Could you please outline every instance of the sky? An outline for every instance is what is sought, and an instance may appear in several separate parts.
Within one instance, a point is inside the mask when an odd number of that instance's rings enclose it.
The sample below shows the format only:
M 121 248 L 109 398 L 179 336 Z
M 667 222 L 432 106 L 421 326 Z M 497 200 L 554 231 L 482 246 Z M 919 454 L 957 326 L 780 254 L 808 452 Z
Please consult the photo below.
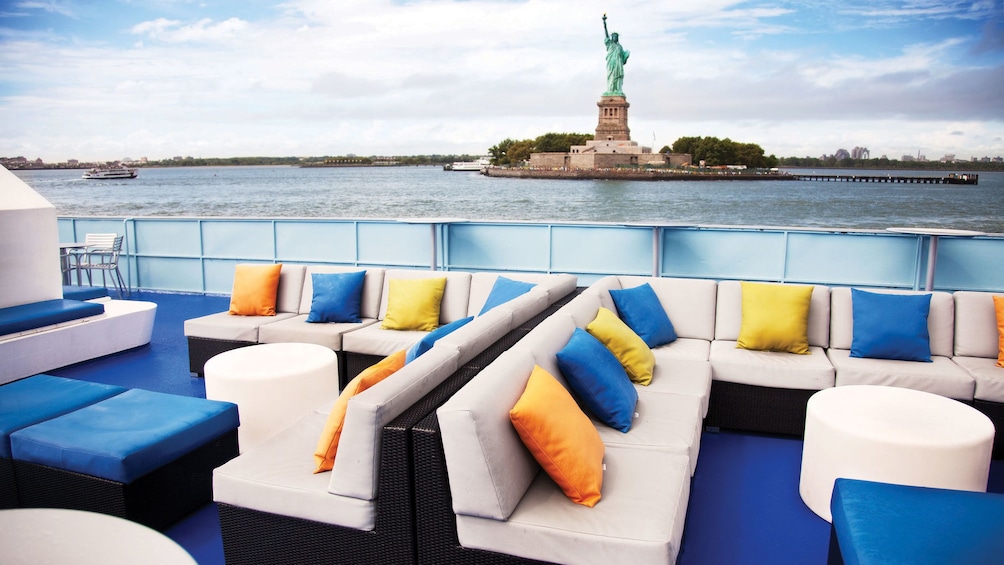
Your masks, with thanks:
M 873 158 L 921 154 L 932 160 L 950 153 L 962 158 L 1004 155 L 1004 0 L 951 1 L 837 0 L 337 0 L 1 0 L 0 5 L 0 155 L 50 161 L 191 157 L 462 154 L 480 155 L 505 138 L 526 139 L 550 132 L 593 133 L 598 121 L 598 101 L 606 86 L 602 14 L 629 53 L 624 80 L 632 139 L 657 150 L 683 136 L 711 136 L 760 145 L 768 155 L 817 157 L 857 146 L 868 148 Z

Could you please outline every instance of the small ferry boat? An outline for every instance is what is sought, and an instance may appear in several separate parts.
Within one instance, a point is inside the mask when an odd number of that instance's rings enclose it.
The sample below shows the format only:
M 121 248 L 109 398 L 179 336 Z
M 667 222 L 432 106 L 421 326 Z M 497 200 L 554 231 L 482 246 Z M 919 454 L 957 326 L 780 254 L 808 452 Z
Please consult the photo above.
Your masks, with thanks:
M 462 161 L 454 162 L 450 165 L 444 166 L 444 170 L 457 171 L 470 171 L 479 172 L 491 165 L 490 159 L 486 157 L 483 157 L 473 161 Z
M 90 169 L 82 175 L 82 179 L 123 179 L 136 178 L 138 173 L 138 169 L 125 167 L 119 163 L 114 165 L 102 166 Z

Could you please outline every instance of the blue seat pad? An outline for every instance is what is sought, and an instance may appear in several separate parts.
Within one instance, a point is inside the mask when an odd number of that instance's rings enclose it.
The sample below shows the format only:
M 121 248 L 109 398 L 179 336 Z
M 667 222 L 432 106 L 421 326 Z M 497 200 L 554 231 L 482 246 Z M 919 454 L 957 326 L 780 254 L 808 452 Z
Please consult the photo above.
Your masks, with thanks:
M 11 459 L 9 435 L 13 432 L 49 419 L 54 418 L 124 392 L 126 388 L 119 386 L 94 383 L 47 375 L 37 375 L 0 386 L 0 434 L 3 438 L 0 442 L 0 457 Z
M 239 425 L 237 406 L 232 403 L 132 389 L 118 395 L 67 414 L 11 433 L 12 458 L 129 484 L 136 479 L 176 459 Z
M 104 313 L 104 306 L 99 303 L 83 302 L 78 300 L 55 299 L 20 305 L 0 308 L 0 335 L 4 335 L 47 326 L 81 318 L 98 315 Z
M 90 300 L 109 296 L 107 288 L 103 287 L 82 286 L 74 285 L 62 285 L 63 299 L 76 300 Z
M 831 499 L 832 523 L 846 565 L 882 564 L 943 564 L 947 563 L 998 564 L 1004 560 L 1004 495 L 998 494 L 907 486 L 848 479 L 837 479 Z

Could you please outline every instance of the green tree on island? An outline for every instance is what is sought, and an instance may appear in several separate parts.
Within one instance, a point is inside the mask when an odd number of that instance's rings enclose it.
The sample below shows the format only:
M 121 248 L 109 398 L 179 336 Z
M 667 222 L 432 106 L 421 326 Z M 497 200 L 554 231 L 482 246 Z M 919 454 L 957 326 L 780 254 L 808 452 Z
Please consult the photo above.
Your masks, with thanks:
M 691 155 L 693 163 L 698 163 L 703 160 L 707 166 L 744 165 L 750 168 L 771 168 L 777 166 L 778 160 L 774 155 L 764 156 L 764 151 L 758 144 L 734 142 L 728 138 L 722 139 L 715 137 L 682 137 L 676 140 L 671 147 L 666 145 L 660 152 L 686 153 Z
M 551 152 L 568 153 L 572 145 L 584 145 L 586 141 L 593 139 L 593 134 L 573 133 L 552 133 L 542 134 L 534 139 L 515 140 L 510 138 L 506 138 L 488 150 L 492 158 L 491 161 L 493 165 L 503 165 L 519 166 L 529 159 L 531 153 L 544 152 Z

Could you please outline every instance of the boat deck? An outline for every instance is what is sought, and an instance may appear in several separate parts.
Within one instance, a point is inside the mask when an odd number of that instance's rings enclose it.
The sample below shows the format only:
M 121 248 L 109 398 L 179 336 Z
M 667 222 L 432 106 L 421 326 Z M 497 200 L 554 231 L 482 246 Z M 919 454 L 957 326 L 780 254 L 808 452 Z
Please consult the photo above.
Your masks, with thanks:
M 693 483 L 679 564 L 786 564 L 825 563 L 830 525 L 806 508 L 798 495 L 798 484 L 802 442 L 796 439 L 726 432 L 705 432 L 702 437 L 700 455 Z M 168 293 L 134 292 L 133 299 L 156 302 L 158 307 L 153 336 L 149 345 L 103 358 L 51 371 L 53 375 L 189 396 L 205 397 L 204 380 L 192 376 L 188 370 L 187 343 L 182 331 L 185 319 L 225 310 L 229 303 L 228 297 Z M 185 548 L 201 565 L 224 564 L 219 521 L 215 505 L 209 504 L 168 529 L 165 533 Z M 992 464 L 989 490 L 1004 493 L 1004 465 L 997 460 Z

